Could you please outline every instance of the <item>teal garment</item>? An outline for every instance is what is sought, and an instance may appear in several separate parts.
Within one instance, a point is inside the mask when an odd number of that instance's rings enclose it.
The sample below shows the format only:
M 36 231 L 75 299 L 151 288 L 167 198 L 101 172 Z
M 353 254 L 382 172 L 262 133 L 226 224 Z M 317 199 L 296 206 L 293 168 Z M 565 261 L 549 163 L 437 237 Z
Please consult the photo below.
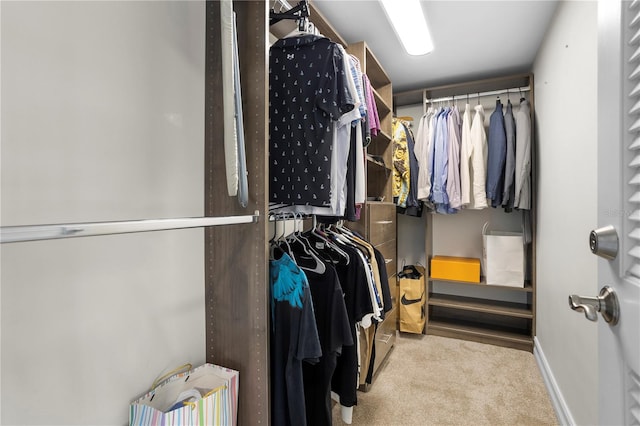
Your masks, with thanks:
M 303 304 L 304 288 L 308 286 L 307 278 L 303 271 L 298 267 L 288 254 L 283 252 L 282 257 L 270 261 L 270 284 L 273 301 L 288 301 L 291 307 L 302 308 Z

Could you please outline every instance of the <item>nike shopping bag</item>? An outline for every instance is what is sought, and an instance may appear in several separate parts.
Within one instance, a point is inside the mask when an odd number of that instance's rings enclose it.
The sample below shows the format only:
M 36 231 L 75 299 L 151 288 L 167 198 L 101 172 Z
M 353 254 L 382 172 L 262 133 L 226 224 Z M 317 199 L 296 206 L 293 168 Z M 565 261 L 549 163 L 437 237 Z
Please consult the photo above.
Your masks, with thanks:
M 426 296 L 425 279 L 425 271 L 423 267 L 410 265 L 403 268 L 402 272 L 398 274 L 399 280 L 399 293 L 400 299 L 399 307 L 400 331 L 421 334 L 424 329 L 426 320 L 425 309 Z

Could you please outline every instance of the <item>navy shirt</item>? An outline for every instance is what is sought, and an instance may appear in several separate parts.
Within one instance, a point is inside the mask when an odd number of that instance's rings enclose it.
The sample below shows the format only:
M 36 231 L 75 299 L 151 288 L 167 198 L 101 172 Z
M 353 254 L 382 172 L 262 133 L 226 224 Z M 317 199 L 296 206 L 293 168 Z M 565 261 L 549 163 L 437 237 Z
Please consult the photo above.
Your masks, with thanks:
M 353 109 L 355 101 L 350 94 L 343 65 L 342 53 L 335 43 L 324 37 L 309 34 L 280 40 L 272 45 L 269 56 L 269 120 L 270 202 L 292 205 L 330 206 L 331 161 L 332 141 L 332 120 L 336 120 L 343 114 Z
M 488 151 L 487 170 L 486 193 L 487 199 L 491 200 L 491 206 L 496 207 L 501 206 L 504 187 L 504 169 L 506 157 L 506 142 L 505 124 L 501 100 L 496 100 L 496 110 L 490 115 L 490 123 L 488 137 Z

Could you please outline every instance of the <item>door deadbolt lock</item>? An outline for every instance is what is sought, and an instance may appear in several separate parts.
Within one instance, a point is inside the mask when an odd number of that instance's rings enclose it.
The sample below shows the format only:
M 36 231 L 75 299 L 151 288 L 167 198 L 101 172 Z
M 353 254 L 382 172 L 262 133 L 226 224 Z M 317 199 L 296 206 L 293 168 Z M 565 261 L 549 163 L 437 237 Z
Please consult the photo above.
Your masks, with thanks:
M 610 225 L 591 231 L 589 238 L 589 245 L 592 253 L 609 260 L 615 259 L 618 253 L 618 236 L 614 227 Z

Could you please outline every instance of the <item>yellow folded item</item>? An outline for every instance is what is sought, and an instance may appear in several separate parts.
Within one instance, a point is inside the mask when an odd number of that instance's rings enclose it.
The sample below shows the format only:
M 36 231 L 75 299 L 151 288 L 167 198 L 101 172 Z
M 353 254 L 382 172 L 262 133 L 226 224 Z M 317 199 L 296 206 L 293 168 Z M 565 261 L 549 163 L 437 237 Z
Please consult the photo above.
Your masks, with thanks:
M 434 256 L 431 260 L 431 279 L 438 279 L 469 282 L 476 283 L 480 283 L 480 260 L 476 258 L 471 258 L 447 256 Z

